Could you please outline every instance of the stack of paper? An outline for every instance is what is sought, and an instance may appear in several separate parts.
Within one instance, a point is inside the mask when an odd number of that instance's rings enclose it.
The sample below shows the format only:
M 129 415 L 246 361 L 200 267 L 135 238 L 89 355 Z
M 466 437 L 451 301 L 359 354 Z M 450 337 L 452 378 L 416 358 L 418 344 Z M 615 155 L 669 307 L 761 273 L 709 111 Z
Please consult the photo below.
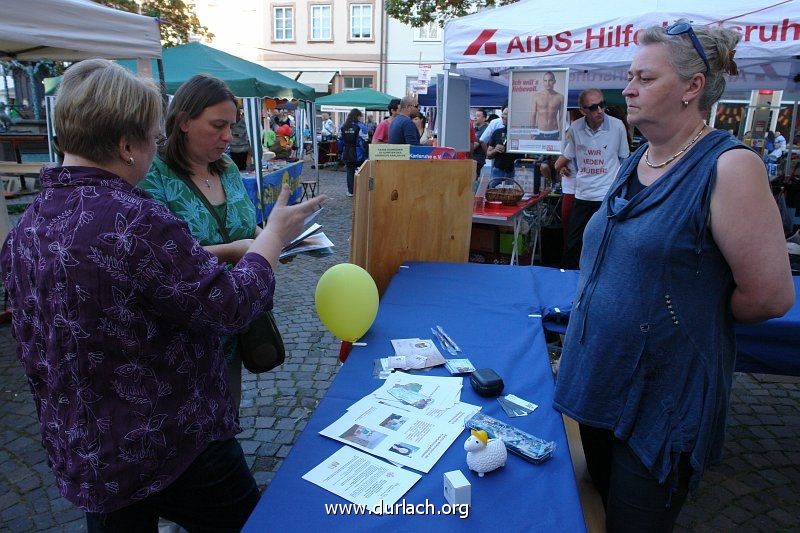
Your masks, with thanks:
M 446 362 L 444 358 L 431 339 L 408 338 L 410 339 L 395 339 L 391 340 L 395 353 L 395 357 L 389 357 L 388 363 L 388 367 L 408 370 L 411 369 L 421 369 L 428 368 L 440 365 Z
M 326 235 L 320 231 L 322 226 L 315 222 L 283 248 L 279 257 L 281 259 L 301 253 L 308 253 L 312 252 L 316 255 L 330 255 L 333 253 L 331 249 L 334 245 Z
M 423 472 L 428 472 L 462 432 L 466 420 L 481 408 L 460 401 L 462 378 L 421 376 L 397 372 L 388 377 L 382 386 L 350 407 L 345 415 L 319 433 L 345 443 L 358 449 Z

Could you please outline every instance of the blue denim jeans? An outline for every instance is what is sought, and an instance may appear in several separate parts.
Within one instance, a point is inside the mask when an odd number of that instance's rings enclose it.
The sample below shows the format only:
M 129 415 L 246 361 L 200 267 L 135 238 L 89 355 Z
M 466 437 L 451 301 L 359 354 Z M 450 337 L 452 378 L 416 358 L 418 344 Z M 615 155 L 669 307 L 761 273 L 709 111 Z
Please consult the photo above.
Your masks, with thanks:
M 580 432 L 588 469 L 594 485 L 600 494 L 606 511 L 606 529 L 608 533 L 627 532 L 671 532 L 687 496 L 691 469 L 687 453 L 682 455 L 677 471 L 673 471 L 670 477 L 677 476 L 671 484 L 669 479 L 663 485 L 651 474 L 625 442 L 615 438 L 611 431 L 580 424 Z
M 159 517 L 165 518 L 181 526 L 189 532 L 209 532 L 238 531 L 242 528 L 258 501 L 260 496 L 256 483 L 246 464 L 241 446 L 234 438 L 223 442 L 212 442 L 178 479 L 165 489 L 127 507 L 108 513 L 86 513 L 88 532 L 156 532 Z
M 499 177 L 504 177 L 513 178 L 514 174 L 513 170 L 509 172 L 500 169 L 495 167 L 493 167 L 491 176 L 492 178 Z

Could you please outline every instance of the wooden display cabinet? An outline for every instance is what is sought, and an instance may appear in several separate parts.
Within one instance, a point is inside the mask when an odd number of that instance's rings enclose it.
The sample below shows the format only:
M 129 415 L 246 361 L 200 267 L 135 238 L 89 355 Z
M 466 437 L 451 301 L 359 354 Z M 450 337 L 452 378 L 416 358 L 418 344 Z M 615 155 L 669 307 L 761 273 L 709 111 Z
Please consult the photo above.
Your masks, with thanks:
M 365 268 L 374 278 L 381 296 L 401 264 L 407 261 L 467 262 L 469 251 L 472 211 L 474 199 L 472 188 L 475 165 L 473 160 L 379 160 L 365 162 L 356 174 L 351 251 L 351 262 Z

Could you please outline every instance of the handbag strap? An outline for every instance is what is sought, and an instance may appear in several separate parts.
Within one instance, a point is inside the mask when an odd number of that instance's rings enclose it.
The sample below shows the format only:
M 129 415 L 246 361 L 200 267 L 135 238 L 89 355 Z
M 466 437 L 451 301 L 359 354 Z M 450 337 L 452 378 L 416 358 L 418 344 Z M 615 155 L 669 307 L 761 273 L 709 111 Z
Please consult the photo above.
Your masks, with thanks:
M 220 218 L 215 208 L 197 186 L 190 178 L 181 176 L 182 180 L 187 186 L 204 205 L 216 221 L 219 232 L 226 244 L 232 242 L 230 236 L 224 223 Z

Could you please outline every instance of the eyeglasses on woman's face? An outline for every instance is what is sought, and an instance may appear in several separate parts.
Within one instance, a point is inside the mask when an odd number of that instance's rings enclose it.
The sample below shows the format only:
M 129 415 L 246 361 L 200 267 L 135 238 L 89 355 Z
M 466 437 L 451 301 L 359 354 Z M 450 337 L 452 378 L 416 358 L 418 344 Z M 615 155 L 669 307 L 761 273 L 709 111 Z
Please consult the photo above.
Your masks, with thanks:
M 705 74 L 709 74 L 711 69 L 706 55 L 703 48 L 692 27 L 691 24 L 684 22 L 677 22 L 666 29 L 667 35 L 676 36 L 687 34 L 690 38 L 696 51 L 705 64 L 706 70 Z

